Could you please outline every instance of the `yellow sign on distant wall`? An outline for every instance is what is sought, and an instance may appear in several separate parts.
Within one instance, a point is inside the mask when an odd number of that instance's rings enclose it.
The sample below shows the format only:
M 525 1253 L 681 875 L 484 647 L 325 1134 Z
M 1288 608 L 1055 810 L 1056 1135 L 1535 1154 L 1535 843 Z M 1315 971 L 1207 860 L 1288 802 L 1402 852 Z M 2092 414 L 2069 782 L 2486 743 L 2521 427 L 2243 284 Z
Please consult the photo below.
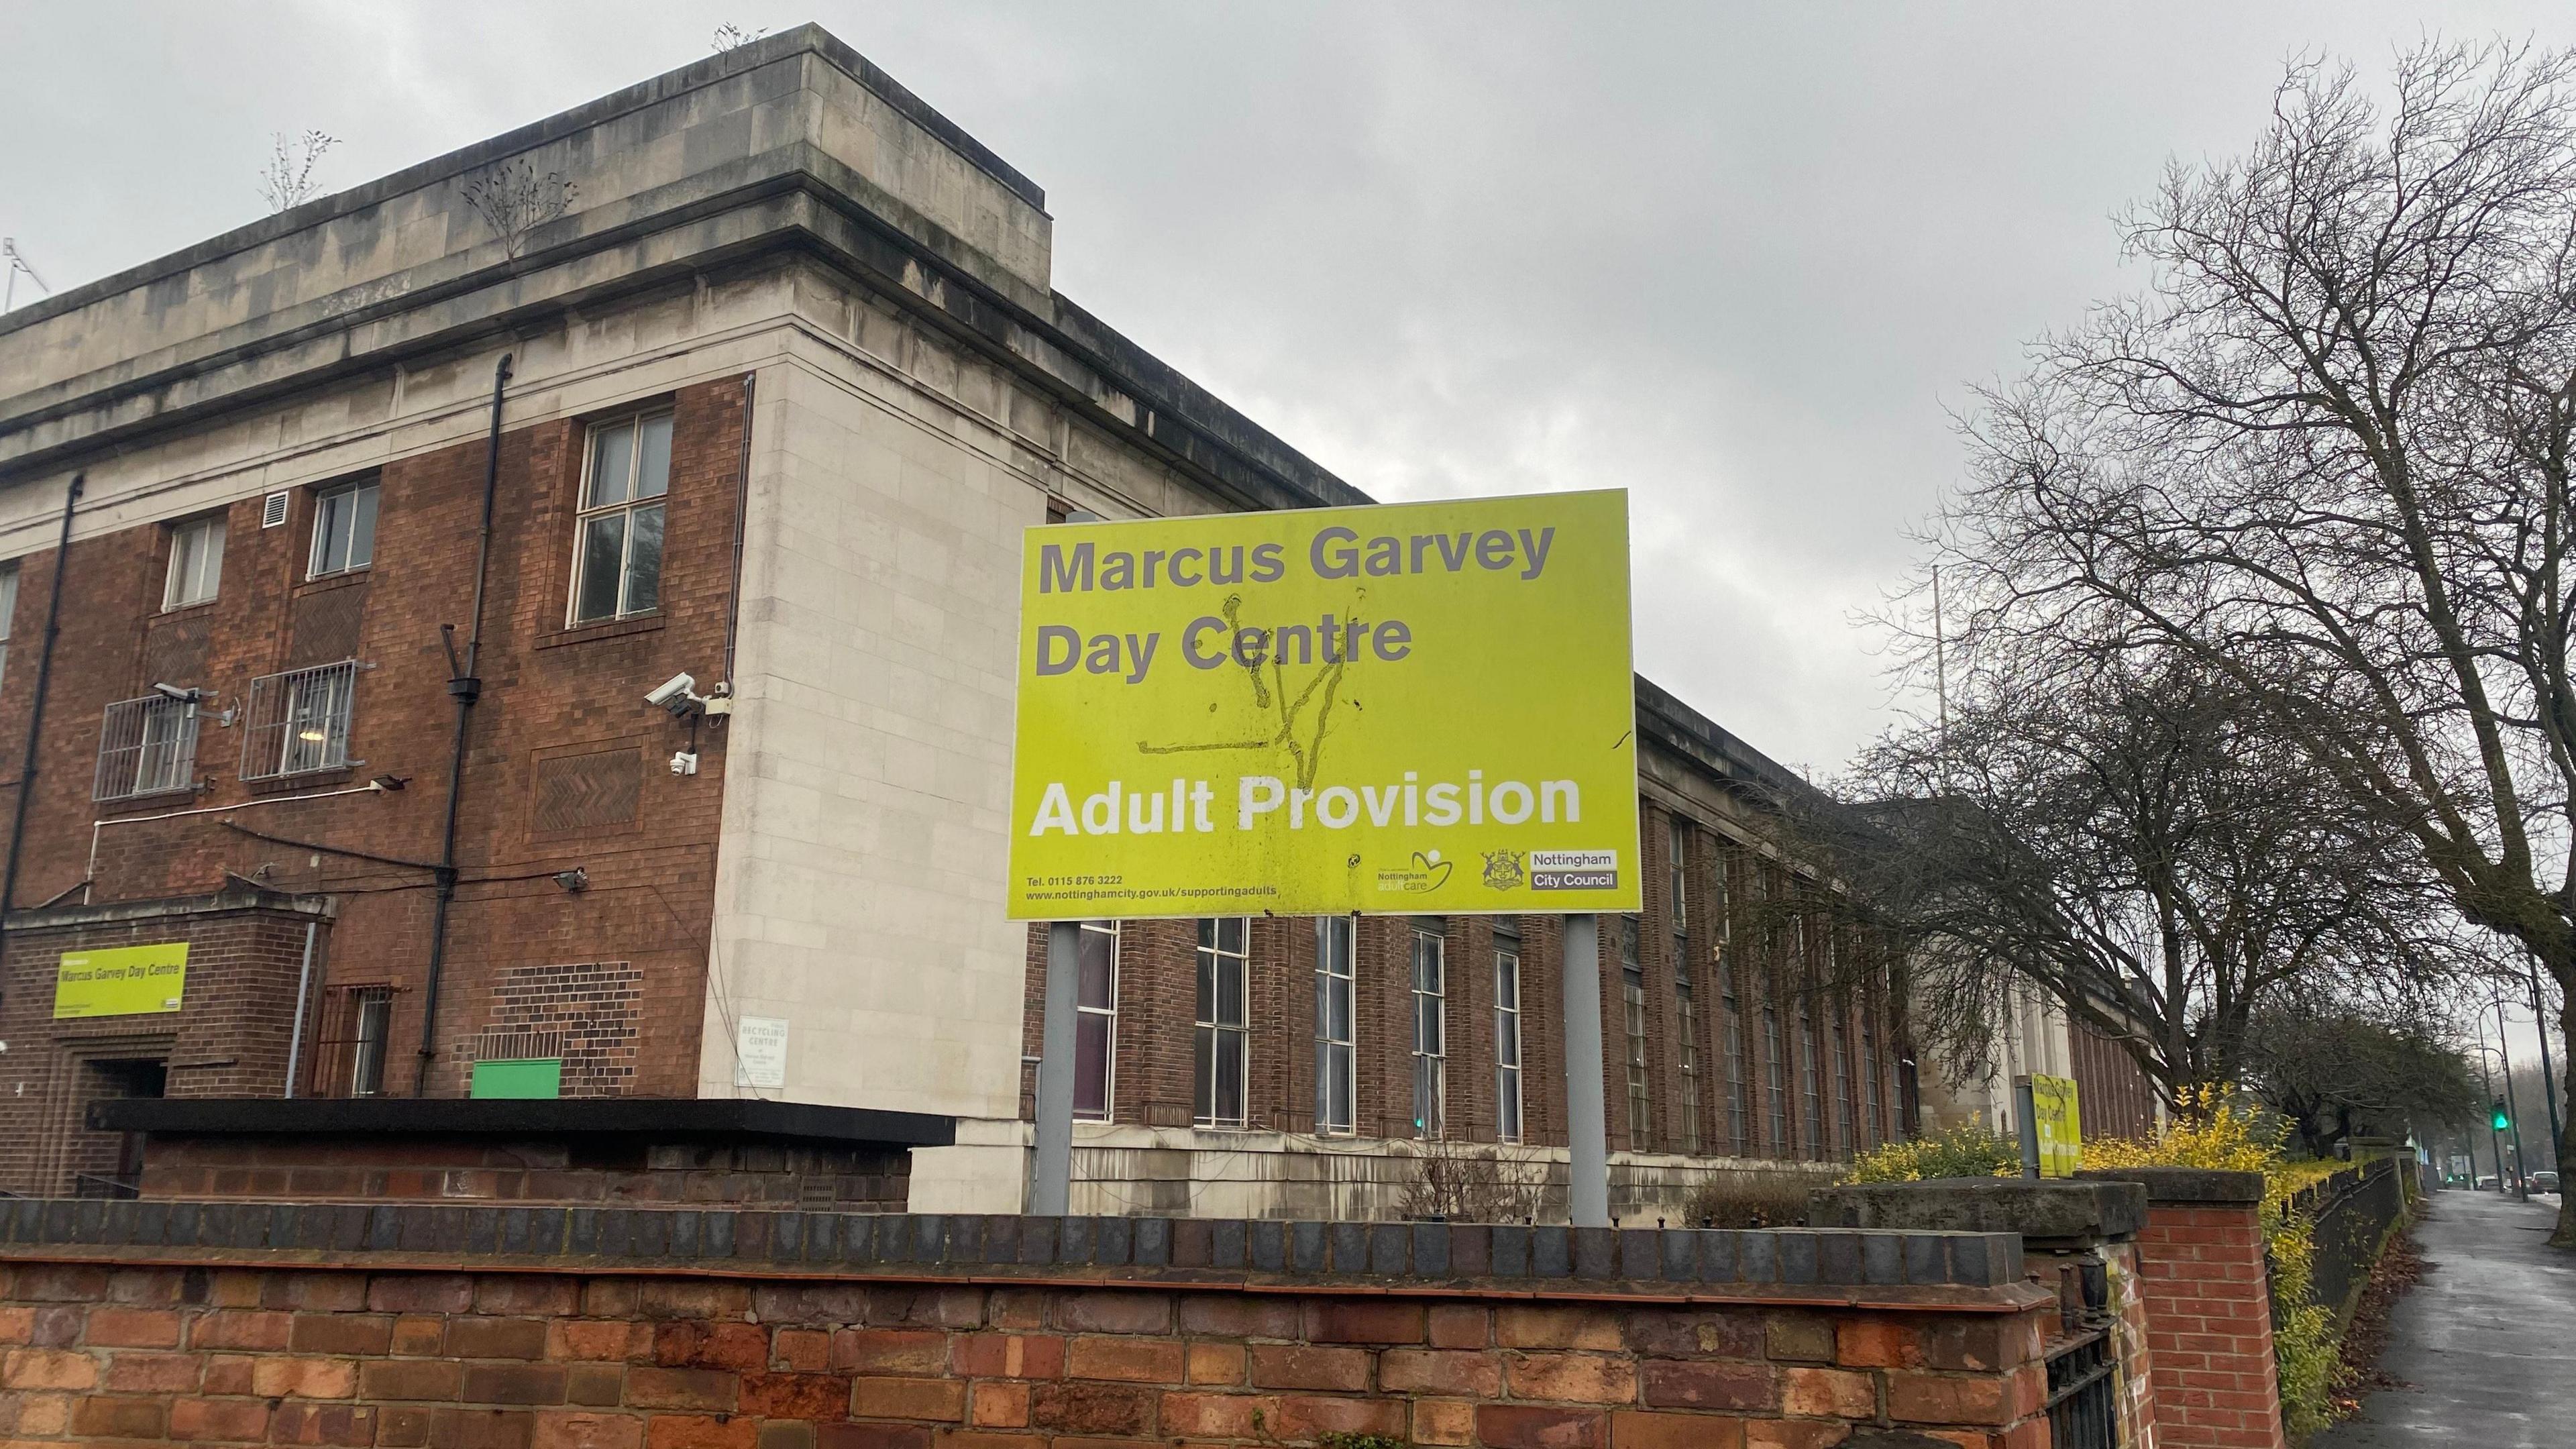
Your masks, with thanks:
M 2032 1113 L 2039 1143 L 2040 1173 L 2042 1177 L 2072 1177 L 2080 1166 L 2080 1122 L 2077 1084 L 2073 1079 L 2042 1075 L 2031 1075 Z
M 1036 527 L 1025 541 L 1011 832 L 1010 915 L 1016 920 L 1243 914 L 1624 912 L 1641 909 L 1626 495 L 1606 492 Z
M 54 1019 L 65 1019 L 175 1012 L 181 1008 L 188 952 L 186 941 L 62 953 L 59 959 Z

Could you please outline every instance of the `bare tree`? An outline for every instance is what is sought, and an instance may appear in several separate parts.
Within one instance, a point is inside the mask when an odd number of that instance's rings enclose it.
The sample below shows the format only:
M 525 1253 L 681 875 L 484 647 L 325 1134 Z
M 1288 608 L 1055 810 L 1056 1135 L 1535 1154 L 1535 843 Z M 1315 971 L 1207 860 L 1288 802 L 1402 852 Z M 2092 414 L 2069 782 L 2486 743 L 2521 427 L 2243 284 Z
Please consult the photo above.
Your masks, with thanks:
M 1413 1174 L 1399 1202 L 1399 1213 L 1407 1219 L 1475 1223 L 1503 1223 L 1529 1220 L 1538 1212 L 1543 1165 L 1504 1158 L 1496 1148 L 1471 1146 L 1440 1138 L 1414 1142 L 1410 1150 Z
M 577 186 L 557 172 L 538 173 L 529 159 L 519 156 L 490 166 L 463 182 L 462 192 L 469 205 L 483 218 L 512 260 L 520 256 L 530 231 L 563 215 L 576 199 Z
M 2076 1021 L 2121 1045 L 2170 1103 L 2198 1083 L 2235 1081 L 2243 1069 L 2250 1021 L 2266 1001 L 2324 975 L 2392 981 L 2434 969 L 2450 958 L 2424 874 L 2389 832 L 2348 811 L 2327 776 L 2274 734 L 2228 677 L 2175 654 L 2030 647 L 1988 660 L 1951 702 L 1946 721 L 1892 734 L 1868 751 L 1846 788 L 1860 803 L 1801 823 L 1856 889 L 1847 896 L 1907 952 L 1916 1043 L 1962 1073 L 1978 1072 L 2017 985 L 2037 986 Z
M 2268 131 L 2242 159 L 2171 170 L 2159 193 L 2126 221 L 2128 249 L 2149 265 L 2149 288 L 2040 347 L 2033 377 L 1989 393 L 1971 432 L 1975 478 L 1951 506 L 1942 578 L 1971 604 L 1960 645 L 1970 659 L 2069 638 L 2117 649 L 2148 639 L 2225 673 L 2357 810 L 2403 833 L 2464 919 L 2526 948 L 2565 989 L 2576 986 L 2576 668 L 2576 601 L 2565 573 L 2576 525 L 2576 57 L 2522 47 L 2429 45 L 2401 59 L 2384 109 L 2347 68 L 2303 62 L 2283 80 Z M 2576 1247 L 2576 1206 L 2569 1207 L 2553 1241 Z
M 2417 1132 L 2421 1141 L 2433 1141 L 2434 1129 L 2464 1126 L 2478 1113 L 2478 1094 L 2468 1061 L 2429 1029 L 2422 1011 L 2389 1016 L 2355 1004 L 2302 995 L 2276 1000 L 2256 1014 L 2246 1053 L 2252 1082 L 2261 1098 L 2293 1126 L 2313 1156 L 2330 1156 L 2338 1143 L 2362 1131 Z
M 262 169 L 258 192 L 273 214 L 286 211 L 315 198 L 322 190 L 313 173 L 322 157 L 340 143 L 339 139 L 319 130 L 307 130 L 295 136 L 274 132 L 272 156 Z

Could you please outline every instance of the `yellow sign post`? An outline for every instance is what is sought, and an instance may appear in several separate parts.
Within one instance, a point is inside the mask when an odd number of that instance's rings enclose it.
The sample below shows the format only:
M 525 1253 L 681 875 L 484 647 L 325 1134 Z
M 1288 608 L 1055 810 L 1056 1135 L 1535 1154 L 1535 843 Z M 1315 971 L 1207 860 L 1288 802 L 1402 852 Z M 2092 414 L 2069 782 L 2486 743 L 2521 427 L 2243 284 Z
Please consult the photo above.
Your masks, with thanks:
M 63 953 L 59 958 L 54 1016 L 55 1020 L 175 1012 L 181 1009 L 188 952 L 186 941 Z
M 1010 915 L 1041 920 L 1234 914 L 1625 912 L 1641 909 L 1625 493 L 1616 491 L 1031 528 L 1025 547 L 1011 830 Z
M 2031 1119 L 2036 1128 L 2039 1176 L 2046 1178 L 2071 1178 L 2080 1167 L 2080 1124 L 2077 1083 L 2073 1079 L 2035 1074 L 2029 1079 L 2031 1096 Z

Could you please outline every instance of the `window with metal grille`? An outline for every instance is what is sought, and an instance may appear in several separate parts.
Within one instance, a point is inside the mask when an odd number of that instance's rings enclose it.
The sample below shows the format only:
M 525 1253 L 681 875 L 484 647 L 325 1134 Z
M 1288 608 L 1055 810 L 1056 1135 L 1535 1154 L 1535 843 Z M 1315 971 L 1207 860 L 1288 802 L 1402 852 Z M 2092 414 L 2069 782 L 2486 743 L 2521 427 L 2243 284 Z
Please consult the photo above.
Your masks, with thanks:
M 317 494 L 308 576 L 317 578 L 370 566 L 379 495 L 379 483 L 370 480 L 326 489 Z
M 1316 1076 L 1315 1131 L 1321 1134 L 1346 1134 L 1354 1132 L 1356 1075 L 1354 978 L 1354 923 L 1349 917 L 1319 917 L 1316 976 Z
M 1651 1115 L 1646 1036 L 1646 1002 L 1639 948 L 1639 926 L 1634 915 L 1621 918 L 1621 983 L 1625 1037 L 1625 1059 L 1628 1099 L 1629 1149 L 1637 1151 L 1649 1150 L 1652 1142 Z
M 193 788 L 199 723 L 197 702 L 157 695 L 112 703 L 104 708 L 93 800 L 108 801 Z
M 1413 1016 L 1412 1027 L 1412 1057 L 1414 1073 L 1413 1121 L 1417 1137 L 1434 1140 L 1443 1134 L 1445 1109 L 1445 938 L 1438 930 L 1417 927 L 1412 934 L 1411 968 Z
M 1115 921 L 1083 921 L 1077 948 L 1077 1000 L 1074 1117 L 1085 1120 L 1108 1121 L 1112 1112 L 1118 996 L 1119 923 Z
M 356 677 L 365 666 L 354 659 L 253 679 L 249 692 L 240 776 L 247 782 L 354 765 L 349 750 Z
M 593 426 L 580 504 L 570 623 L 581 624 L 651 613 L 658 609 L 664 526 L 664 499 L 668 486 L 673 416 L 665 411 Z
M 313 1057 L 313 1094 L 326 1097 L 376 1096 L 384 1091 L 395 989 L 388 983 L 372 983 L 333 987 L 326 994 Z
M 1232 917 L 1200 920 L 1197 955 L 1197 1009 L 1194 1078 L 1194 1123 L 1207 1127 L 1242 1128 L 1247 1122 L 1248 1064 L 1248 918 Z
M 1498 924 L 1495 937 L 1495 1055 L 1497 1075 L 1497 1137 L 1500 1142 L 1516 1144 L 1523 1140 L 1523 1117 L 1521 1021 L 1521 944 L 1516 929 L 1508 932 Z
M 165 611 L 212 601 L 219 592 L 225 540 L 225 520 L 219 515 L 191 520 L 173 526 L 165 582 Z

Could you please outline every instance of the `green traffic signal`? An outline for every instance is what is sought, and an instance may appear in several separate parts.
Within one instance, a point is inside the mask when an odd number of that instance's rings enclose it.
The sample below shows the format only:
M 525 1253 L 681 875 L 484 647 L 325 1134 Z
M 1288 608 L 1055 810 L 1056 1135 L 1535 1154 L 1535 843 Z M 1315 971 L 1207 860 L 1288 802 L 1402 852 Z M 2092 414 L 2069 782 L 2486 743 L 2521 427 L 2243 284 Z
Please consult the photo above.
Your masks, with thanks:
M 2492 1118 L 2491 1126 L 2494 1131 L 2505 1131 L 2511 1129 L 2512 1123 L 2505 1104 L 2501 1098 L 2496 1098 L 2491 1105 Z

